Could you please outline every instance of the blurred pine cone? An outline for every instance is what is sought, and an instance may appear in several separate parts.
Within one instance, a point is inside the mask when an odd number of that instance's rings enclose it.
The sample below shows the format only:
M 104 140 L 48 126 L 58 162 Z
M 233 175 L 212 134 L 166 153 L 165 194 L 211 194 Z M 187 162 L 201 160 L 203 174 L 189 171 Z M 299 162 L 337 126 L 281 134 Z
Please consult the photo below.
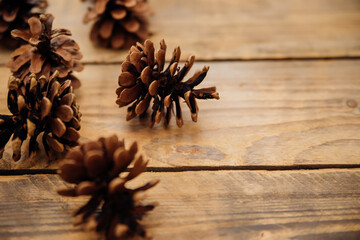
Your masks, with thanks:
M 80 81 L 71 73 L 74 71 L 83 71 L 83 66 L 80 61 L 82 57 L 77 43 L 68 37 L 72 33 L 66 29 L 52 29 L 52 25 L 54 18 L 51 14 L 40 15 L 40 18 L 34 17 L 30 18 L 28 22 L 31 30 L 13 30 L 11 33 L 13 37 L 23 39 L 28 43 L 15 50 L 11 55 L 11 59 L 7 65 L 11 70 L 14 76 L 22 81 L 28 79 L 30 74 L 33 73 L 38 77 L 43 75 L 47 78 L 57 70 L 59 73 L 58 81 L 61 83 L 67 80 L 71 80 L 71 83 L 74 88 L 80 87 Z
M 137 221 L 142 219 L 144 214 L 154 208 L 155 204 L 142 205 L 139 198 L 142 192 L 156 185 L 159 181 L 153 181 L 135 189 L 129 189 L 125 186 L 127 182 L 133 179 L 146 170 L 147 161 L 146 163 L 140 155 L 135 162 L 135 157 L 137 150 L 137 143 L 133 143 L 129 150 L 125 149 L 124 145 L 124 141 L 119 141 L 116 135 L 106 138 L 101 138 L 97 141 L 92 141 L 81 145 L 79 149 L 75 149 L 69 152 L 64 160 L 60 164 L 58 175 L 65 181 L 75 185 L 74 187 L 57 190 L 59 194 L 65 196 L 74 196 L 86 195 L 91 196 L 90 200 L 83 206 L 74 213 L 78 221 L 74 224 L 86 223 L 88 229 L 100 232 L 105 232 L 105 239 L 113 239 L 125 236 L 131 236 L 138 235 L 145 237 L 146 233 L 142 226 Z M 124 172 L 133 161 L 134 163 L 133 168 L 125 176 Z M 96 211 L 100 206 L 101 212 Z
M 20 29 L 24 30 L 29 28 L 28 23 L 28 19 L 33 16 L 37 16 L 44 11 L 47 6 L 47 0 L 0 0 L 0 37 L 1 41 L 6 47 L 13 48 L 18 47 L 22 41 L 13 39 L 10 32 L 14 29 Z
M 190 56 L 181 69 L 178 65 L 181 53 L 179 46 L 175 49 L 168 67 L 164 70 L 165 61 L 166 45 L 164 40 L 161 41 L 159 49 L 155 55 L 154 45 L 150 40 L 146 40 L 144 46 L 138 43 L 130 48 L 129 54 L 122 65 L 122 72 L 119 77 L 118 82 L 120 86 L 116 91 L 118 97 L 116 103 L 121 107 L 131 104 L 128 110 L 127 121 L 135 117 L 135 116 L 144 114 L 148 108 L 152 99 L 153 99 L 152 111 L 149 126 L 153 128 L 154 122 L 159 123 L 164 115 L 164 124 L 168 126 L 171 116 L 171 112 L 173 109 L 173 102 L 175 102 L 176 120 L 179 128 L 183 125 L 182 114 L 180 104 L 180 98 L 184 99 L 190 109 L 193 122 L 197 122 L 198 109 L 197 104 L 195 99 L 219 99 L 219 95 L 216 91 L 216 87 L 193 89 L 203 81 L 210 67 L 206 66 L 201 70 L 197 72 L 185 82 L 182 81 L 191 68 L 195 60 L 195 56 Z
M 43 132 L 42 140 L 45 150 L 49 157 L 53 158 L 53 151 L 58 152 L 62 152 L 78 144 L 81 114 L 79 112 L 79 108 L 76 103 L 70 81 L 69 79 L 61 84 L 57 81 L 58 71 L 56 71 L 49 79 L 44 76 L 37 79 L 34 74 L 25 82 L 12 76 L 9 80 L 8 107 L 12 115 L 0 115 L 0 156 L 1 158 L 5 146 L 13 133 L 12 142 L 13 160 L 18 161 L 21 156 L 21 145 L 26 138 L 30 136 L 29 149 L 30 161 L 33 161 L 38 149 L 37 137 Z
M 83 18 L 84 24 L 94 20 L 95 22 L 92 27 L 90 35 L 90 39 L 94 42 L 96 42 L 102 46 L 114 48 L 125 48 L 129 47 L 137 41 L 143 41 L 149 36 L 148 29 L 148 22 L 147 17 L 151 11 L 146 0 L 85 0 L 92 3 L 93 7 L 92 6 Z

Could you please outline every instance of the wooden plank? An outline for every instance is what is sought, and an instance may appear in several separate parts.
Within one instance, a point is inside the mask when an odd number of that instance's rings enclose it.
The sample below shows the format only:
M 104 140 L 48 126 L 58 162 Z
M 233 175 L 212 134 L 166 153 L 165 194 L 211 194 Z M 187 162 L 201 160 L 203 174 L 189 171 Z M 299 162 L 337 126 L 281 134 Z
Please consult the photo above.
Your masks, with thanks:
M 150 18 L 151 24 L 150 30 L 154 35 L 150 38 L 157 44 L 164 37 L 167 41 L 170 51 L 179 44 L 182 48 L 184 59 L 192 53 L 199 59 L 207 60 L 220 59 L 243 59 L 331 57 L 360 56 L 360 2 L 356 0 L 315 0 L 305 3 L 301 0 L 276 1 L 272 0 L 247 1 L 229 0 L 218 1 L 214 0 L 184 0 L 180 3 L 175 0 L 153 0 L 149 2 L 154 11 L 154 15 Z M 54 13 L 56 18 L 53 26 L 70 28 L 84 55 L 84 62 L 116 62 L 123 61 L 127 51 L 117 51 L 98 48 L 91 43 L 88 38 L 90 26 L 82 24 L 82 18 L 87 8 L 81 1 L 67 0 L 49 0 L 48 12 Z M 0 56 L 0 63 L 8 62 L 9 52 L 2 52 Z
M 144 219 L 144 223 L 155 239 L 301 239 L 358 239 L 360 235 L 360 169 L 352 170 L 269 171 L 230 171 L 163 173 L 146 173 L 130 185 L 134 187 L 151 179 L 160 179 L 160 184 L 147 193 L 147 201 L 159 201 L 159 206 Z M 87 200 L 81 199 L 64 198 L 56 195 L 55 190 L 64 185 L 56 175 L 0 176 L 0 235 L 2 239 L 97 239 L 97 235 L 82 232 L 80 228 L 72 227 L 71 213 Z
M 199 118 L 197 123 L 192 123 L 187 105 L 182 102 L 184 117 L 184 126 L 179 129 L 173 119 L 168 130 L 160 124 L 151 129 L 147 128 L 147 121 L 134 120 L 125 122 L 126 108 L 119 109 L 115 103 L 116 96 L 117 78 L 120 71 L 120 65 L 88 65 L 82 74 L 78 75 L 84 84 L 76 93 L 83 114 L 81 134 L 83 141 L 109 135 L 114 133 L 125 138 L 128 144 L 137 140 L 141 146 L 141 153 L 149 160 L 152 167 L 165 167 L 210 166 L 214 167 L 233 166 L 283 166 L 345 164 L 360 164 L 360 109 L 358 104 L 360 100 L 360 60 L 327 61 L 224 62 L 196 64 L 193 69 L 198 69 L 207 64 L 211 66 L 203 87 L 217 85 L 221 100 L 199 101 Z M 27 168 L 29 163 L 25 160 L 15 164 L 10 160 L 11 152 L 9 143 L 4 156 L 5 161 L 0 161 L 1 169 L 16 168 Z M 6 102 L 6 80 L 1 78 L 0 100 Z M 35 168 L 56 168 L 57 162 L 49 166 L 43 159 Z M 8 112 L 5 103 L 0 106 L 0 113 Z M 7 75 L 7 69 L 0 68 L 0 75 Z

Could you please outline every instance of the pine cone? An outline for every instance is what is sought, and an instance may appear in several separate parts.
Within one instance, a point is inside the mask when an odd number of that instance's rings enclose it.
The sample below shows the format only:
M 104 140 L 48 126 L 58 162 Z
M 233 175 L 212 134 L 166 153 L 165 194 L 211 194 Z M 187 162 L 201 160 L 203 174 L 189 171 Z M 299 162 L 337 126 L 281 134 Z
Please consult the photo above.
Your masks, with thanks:
M 94 6 L 87 12 L 83 20 L 85 24 L 93 20 L 95 20 L 90 33 L 90 38 L 93 42 L 97 42 L 104 47 L 121 48 L 125 48 L 130 46 L 138 41 L 142 41 L 149 37 L 147 16 L 151 12 L 146 0 L 86 0 L 91 2 Z
M 181 52 L 179 46 L 175 49 L 168 67 L 164 71 L 166 45 L 163 39 L 160 44 L 160 49 L 155 56 L 153 43 L 149 40 L 145 40 L 144 46 L 138 43 L 130 48 L 129 54 L 122 65 L 122 72 L 119 77 L 118 82 L 120 86 L 116 91 L 118 97 L 116 103 L 121 107 L 131 104 L 128 108 L 127 120 L 130 120 L 136 116 L 145 114 L 149 106 L 152 98 L 153 100 L 152 113 L 149 126 L 153 128 L 154 122 L 159 123 L 164 115 L 165 119 L 164 122 L 167 126 L 171 117 L 171 112 L 173 109 L 173 102 L 175 102 L 176 116 L 176 121 L 179 128 L 183 125 L 182 115 L 179 98 L 184 98 L 191 112 L 192 120 L 197 122 L 198 109 L 197 104 L 195 99 L 219 99 L 219 95 L 216 91 L 216 87 L 197 89 L 193 89 L 203 81 L 210 67 L 206 66 L 201 70 L 197 72 L 189 79 L 185 82 L 182 81 L 193 65 L 195 57 L 191 55 L 182 68 L 178 67 Z
M 145 238 L 146 233 L 142 226 L 137 221 L 142 219 L 144 214 L 154 208 L 155 204 L 142 205 L 139 200 L 139 197 L 143 191 L 151 188 L 156 185 L 159 181 L 153 181 L 135 189 L 129 189 L 125 186 L 127 182 L 133 179 L 146 170 L 147 162 L 145 162 L 141 156 L 134 161 L 137 149 L 137 143 L 133 143 L 129 150 L 125 150 L 124 141 L 119 141 L 116 135 L 106 138 L 101 138 L 97 141 L 92 141 L 81 145 L 79 149 L 75 149 L 69 152 L 63 162 L 61 162 L 58 173 L 63 180 L 76 186 L 58 190 L 59 195 L 76 197 L 74 196 L 86 195 L 91 196 L 90 200 L 83 206 L 74 213 L 78 221 L 74 224 L 86 223 L 88 229 L 105 233 L 106 239 L 115 239 L 124 236 L 133 236 L 137 234 Z M 128 167 L 133 161 L 134 163 L 133 167 L 128 174 L 120 176 Z M 100 206 L 101 212 L 96 211 Z
M 83 67 L 80 61 L 83 55 L 79 52 L 79 47 L 77 43 L 68 37 L 72 33 L 66 29 L 52 29 L 52 25 L 54 18 L 51 14 L 40 15 L 40 18 L 34 17 L 30 18 L 28 22 L 31 30 L 12 30 L 12 37 L 23 39 L 28 43 L 15 50 L 11 55 L 11 59 L 7 65 L 11 70 L 14 76 L 22 81 L 27 79 L 32 72 L 38 77 L 43 75 L 47 78 L 58 69 L 59 73 L 58 81 L 61 83 L 67 80 L 71 80 L 71 83 L 74 88 L 80 87 L 80 82 L 76 77 L 72 75 L 72 71 L 82 71 Z
M 78 145 L 80 122 L 80 117 L 79 108 L 76 103 L 70 81 L 69 79 L 61 84 L 57 81 L 58 70 L 48 79 L 44 76 L 36 79 L 34 74 L 30 76 L 29 80 L 24 82 L 11 76 L 9 80 L 8 107 L 12 115 L 0 115 L 0 156 L 1 158 L 5 146 L 13 133 L 12 143 L 13 155 L 13 160 L 18 161 L 21 156 L 21 146 L 23 142 L 28 136 L 30 137 L 29 148 L 30 161 L 33 161 L 38 149 L 37 137 L 43 132 L 42 140 L 45 150 L 49 157 L 53 157 L 53 151 L 58 152 L 62 152 L 65 150 Z
M 16 48 L 20 45 L 21 41 L 13 39 L 11 36 L 11 31 L 14 29 L 28 29 L 29 27 L 27 22 L 30 17 L 36 16 L 40 13 L 42 13 L 47 6 L 47 0 L 0 0 L 0 38 L 3 44 L 8 47 L 12 48 Z

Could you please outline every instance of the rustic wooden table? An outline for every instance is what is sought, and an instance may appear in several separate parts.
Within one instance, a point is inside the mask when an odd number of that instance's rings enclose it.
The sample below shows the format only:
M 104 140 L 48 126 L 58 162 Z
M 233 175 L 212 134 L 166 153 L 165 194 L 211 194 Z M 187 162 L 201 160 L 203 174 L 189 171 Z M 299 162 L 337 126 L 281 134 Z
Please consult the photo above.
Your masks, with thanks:
M 125 121 L 126 109 L 117 109 L 115 92 L 120 65 L 128 52 L 97 48 L 87 38 L 90 26 L 83 25 L 81 20 L 86 8 L 79 0 L 51 0 L 48 11 L 55 15 L 55 26 L 70 28 L 84 55 L 85 70 L 77 75 L 82 81 L 82 87 L 76 92 L 82 113 L 81 142 L 116 133 L 129 143 L 136 140 L 141 147 L 139 152 L 151 161 L 148 170 L 136 182 L 144 182 L 150 179 L 160 179 L 160 184 L 148 192 L 148 199 L 158 201 L 160 205 L 144 219 L 144 223 L 155 239 L 360 239 L 360 106 L 360 0 L 289 0 L 285 1 L 267 0 L 245 1 L 231 0 L 166 0 L 149 0 L 155 14 L 151 17 L 152 40 L 157 44 L 164 37 L 170 50 L 180 44 L 184 59 L 193 53 L 198 60 L 194 68 L 210 65 L 210 70 L 204 86 L 217 85 L 221 100 L 199 102 L 200 113 L 198 123 L 192 123 L 190 115 L 184 111 L 184 126 L 179 130 L 173 121 L 167 130 L 161 125 L 148 129 L 147 124 L 139 120 Z M 69 199 L 58 196 L 55 191 L 64 184 L 55 173 L 58 162 L 48 163 L 45 158 L 29 170 L 26 158 L 15 164 L 10 159 L 12 149 L 8 146 L 0 163 L 0 239 L 99 239 L 97 235 L 72 226 L 71 213 L 87 199 Z M 6 102 L 8 71 L 3 65 L 8 61 L 10 51 L 0 50 L 0 113 L 8 113 Z

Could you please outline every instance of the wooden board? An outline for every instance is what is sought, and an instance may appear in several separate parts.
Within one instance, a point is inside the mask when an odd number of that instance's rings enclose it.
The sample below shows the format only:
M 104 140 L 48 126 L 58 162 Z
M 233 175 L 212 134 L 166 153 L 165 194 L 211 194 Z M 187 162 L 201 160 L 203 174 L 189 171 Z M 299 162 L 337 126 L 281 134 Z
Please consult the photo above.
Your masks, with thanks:
M 143 222 L 155 239 L 346 239 L 358 239 L 360 235 L 360 169 L 350 170 L 275 171 L 232 171 L 165 173 L 146 173 L 130 185 L 134 187 L 143 182 L 153 179 L 160 179 L 159 185 L 147 192 L 147 201 L 157 201 L 160 205 L 146 217 Z M 87 200 L 86 198 L 78 199 L 60 197 L 54 191 L 64 185 L 56 175 L 25 175 L 21 176 L 1 176 L 0 181 L 0 235 L 1 239 L 98 239 L 95 234 L 82 232 L 81 228 L 72 227 L 71 213 Z
M 347 57 L 360 57 L 360 2 L 356 0 L 315 0 L 305 3 L 301 0 L 276 1 L 272 0 L 243 1 L 235 0 L 184 0 L 180 2 L 175 0 L 151 0 L 149 2 L 155 14 L 150 18 L 151 25 L 150 29 L 153 35 L 151 39 L 157 44 L 162 38 L 166 39 L 171 53 L 172 49 L 179 45 L 183 48 L 183 59 L 192 54 L 203 60 L 226 59 L 300 58 Z M 71 30 L 75 39 L 79 44 L 84 55 L 84 62 L 119 62 L 124 60 L 127 50 L 118 51 L 102 49 L 93 45 L 88 38 L 90 26 L 82 24 L 82 18 L 88 6 L 77 0 L 49 0 L 48 12 L 53 13 L 56 18 L 54 23 L 54 27 L 64 27 Z M 8 62 L 9 52 L 1 52 L 0 57 L 0 63 Z
M 83 141 L 113 134 L 124 137 L 129 145 L 133 141 L 139 141 L 141 152 L 150 162 L 150 167 L 210 167 L 303 166 L 360 165 L 360 109 L 358 104 L 360 100 L 360 60 L 334 60 L 328 61 L 218 62 L 196 64 L 193 69 L 198 69 L 205 65 L 210 65 L 210 71 L 202 86 L 217 85 L 221 100 L 199 101 L 199 118 L 197 123 L 192 123 L 187 105 L 182 102 L 184 117 L 184 126 L 179 129 L 173 119 L 170 127 L 166 129 L 161 123 L 150 130 L 147 126 L 147 121 L 134 120 L 125 122 L 126 108 L 119 109 L 115 103 L 117 83 L 117 77 L 120 71 L 120 65 L 88 65 L 82 73 L 78 74 L 84 85 L 76 92 L 81 112 L 83 113 L 81 135 Z M 0 162 L 1 169 L 18 168 L 29 168 L 28 161 L 21 161 L 16 165 L 10 160 L 11 148 L 9 143 L 4 156 L 5 161 Z M 6 102 L 6 80 L 1 78 L 0 100 Z M 56 168 L 57 164 L 49 165 L 44 159 L 34 168 Z M 0 113 L 8 112 L 5 102 L 0 105 Z M 0 75 L 6 75 L 8 70 L 0 67 Z
M 76 93 L 82 115 L 81 142 L 113 134 L 125 139 L 128 147 L 134 140 L 139 142 L 139 154 L 150 160 L 148 171 L 130 183 L 129 187 L 135 187 L 150 180 L 159 179 L 161 183 L 147 193 L 147 201 L 161 204 L 142 221 L 154 239 L 327 239 L 360 239 L 360 11 L 360 0 L 289 0 L 285 1 L 267 0 L 165 0 L 148 0 L 155 13 L 150 18 L 151 39 L 157 48 L 160 40 L 164 38 L 168 46 L 168 60 L 174 47 L 181 45 L 183 60 L 192 54 L 198 61 L 190 74 L 204 65 L 210 65 L 210 72 L 201 87 L 217 86 L 221 100 L 198 101 L 200 111 L 197 123 L 193 123 L 185 103 L 181 103 L 184 117 L 184 126 L 179 130 L 173 119 L 167 130 L 160 124 L 149 130 L 146 120 L 125 121 L 126 108 L 119 109 L 115 103 L 117 83 L 121 63 L 127 55 L 127 50 L 113 50 L 96 47 L 88 38 L 91 25 L 84 25 L 82 21 L 87 5 L 78 0 L 49 0 L 48 12 L 55 15 L 54 27 L 70 28 L 84 55 L 85 70 L 77 75 L 84 85 Z M 101 239 L 97 234 L 84 232 L 81 227 L 73 227 L 71 214 L 86 202 L 87 198 L 67 198 L 56 195 L 56 190 L 65 185 L 57 175 L 44 173 L 54 173 L 59 161 L 49 163 L 42 150 L 36 165 L 31 167 L 27 159 L 27 141 L 22 148 L 23 158 L 15 164 L 11 159 L 11 144 L 7 145 L 4 156 L 0 161 L 0 240 L 41 239 L 96 240 Z M 10 71 L 3 66 L 9 59 L 11 51 L 0 48 L 0 114 L 7 114 L 7 81 Z

